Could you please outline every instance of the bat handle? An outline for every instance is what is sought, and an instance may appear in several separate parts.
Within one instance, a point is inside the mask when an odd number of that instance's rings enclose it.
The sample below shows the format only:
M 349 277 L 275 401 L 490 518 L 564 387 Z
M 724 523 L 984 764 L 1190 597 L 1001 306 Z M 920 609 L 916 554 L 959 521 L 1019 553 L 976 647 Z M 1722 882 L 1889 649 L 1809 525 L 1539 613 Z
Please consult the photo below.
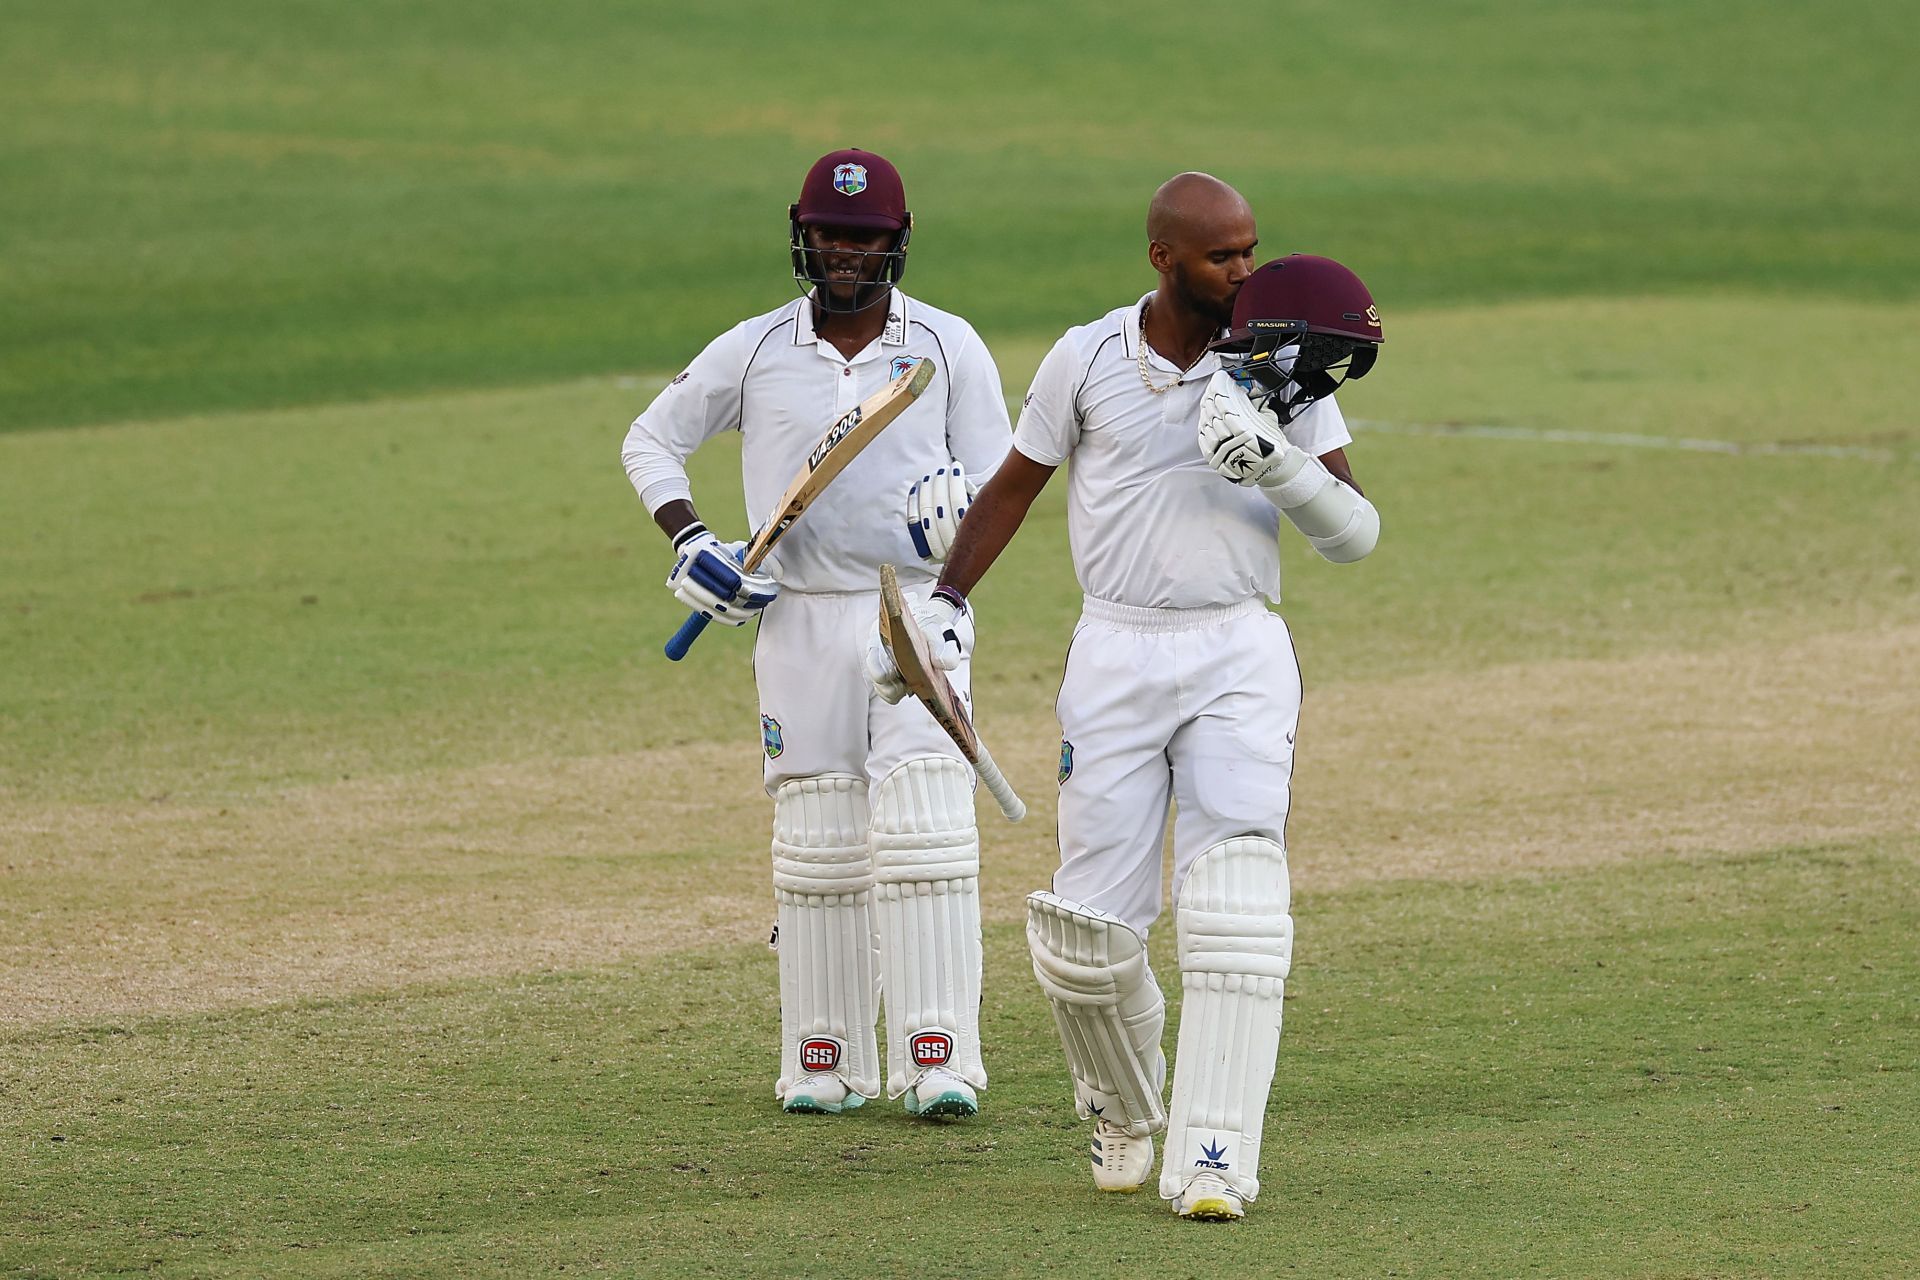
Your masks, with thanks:
M 984 746 L 978 744 L 975 765 L 976 772 L 998 804 L 1004 816 L 1011 822 L 1020 822 L 1026 815 L 1026 806 L 1007 781 Z
M 665 653 L 670 660 L 679 661 L 688 653 L 694 642 L 706 628 L 710 621 L 706 615 L 696 611 L 690 614 L 688 618 L 665 644 Z

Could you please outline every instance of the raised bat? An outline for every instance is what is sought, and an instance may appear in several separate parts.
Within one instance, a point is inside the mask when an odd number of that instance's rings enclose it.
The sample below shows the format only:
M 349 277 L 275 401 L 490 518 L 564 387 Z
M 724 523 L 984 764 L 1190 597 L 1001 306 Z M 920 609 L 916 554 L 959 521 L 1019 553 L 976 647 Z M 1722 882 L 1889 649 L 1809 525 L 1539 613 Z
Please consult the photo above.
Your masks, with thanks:
M 944 672 L 932 663 L 925 639 L 902 595 L 894 565 L 884 564 L 880 567 L 881 595 L 880 633 L 910 692 L 927 708 L 973 767 L 1010 822 L 1023 820 L 1027 807 L 1009 785 L 981 741 L 962 702 Z
M 769 517 L 745 548 L 741 563 L 748 572 L 758 569 L 776 544 L 822 492 L 874 438 L 927 388 L 936 372 L 933 361 L 921 357 L 883 389 L 835 419 L 808 455 L 805 464 Z M 696 610 L 665 644 L 666 655 L 675 662 L 684 657 L 711 619 Z

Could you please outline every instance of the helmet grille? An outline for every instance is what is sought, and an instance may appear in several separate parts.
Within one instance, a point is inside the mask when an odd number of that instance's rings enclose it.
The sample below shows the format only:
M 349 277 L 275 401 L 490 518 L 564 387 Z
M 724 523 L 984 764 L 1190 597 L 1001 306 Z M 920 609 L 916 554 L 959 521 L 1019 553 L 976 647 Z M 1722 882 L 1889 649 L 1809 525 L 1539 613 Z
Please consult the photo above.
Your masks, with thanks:
M 1329 369 L 1347 359 L 1360 344 L 1357 340 L 1341 336 L 1316 333 L 1307 333 L 1300 340 L 1295 366 L 1303 372 Z

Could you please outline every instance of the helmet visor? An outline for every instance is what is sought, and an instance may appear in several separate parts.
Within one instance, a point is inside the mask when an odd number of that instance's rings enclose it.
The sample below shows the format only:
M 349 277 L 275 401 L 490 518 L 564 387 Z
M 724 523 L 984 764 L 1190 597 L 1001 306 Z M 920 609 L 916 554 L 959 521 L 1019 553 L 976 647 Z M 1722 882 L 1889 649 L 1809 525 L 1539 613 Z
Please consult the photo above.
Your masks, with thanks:
M 1214 344 L 1222 366 L 1258 406 L 1269 409 L 1282 424 L 1289 423 L 1313 403 L 1332 394 L 1348 378 L 1362 376 L 1373 363 L 1374 345 L 1343 336 L 1309 332 L 1299 325 L 1266 327 L 1258 324 Z

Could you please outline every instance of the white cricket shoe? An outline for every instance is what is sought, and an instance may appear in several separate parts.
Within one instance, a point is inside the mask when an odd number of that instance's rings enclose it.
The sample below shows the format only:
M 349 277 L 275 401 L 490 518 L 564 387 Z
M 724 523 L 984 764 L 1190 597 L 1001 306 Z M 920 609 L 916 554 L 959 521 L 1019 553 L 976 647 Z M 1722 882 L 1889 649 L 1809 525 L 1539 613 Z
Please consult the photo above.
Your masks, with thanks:
M 1091 1167 L 1095 1185 L 1100 1191 L 1131 1192 L 1139 1190 L 1151 1173 L 1154 1157 L 1154 1144 L 1151 1137 L 1135 1137 L 1103 1118 L 1097 1117 L 1091 1145 Z
M 1245 1205 L 1240 1195 L 1231 1188 L 1224 1178 L 1213 1172 L 1202 1172 L 1194 1177 L 1173 1201 L 1174 1211 L 1182 1218 L 1198 1221 L 1230 1221 L 1245 1217 Z
M 962 1077 L 942 1067 L 932 1067 L 921 1072 L 905 1092 L 903 1099 L 905 1110 L 911 1115 L 926 1118 L 963 1118 L 977 1115 L 979 1108 L 976 1092 Z
M 843 1078 L 832 1072 L 817 1072 L 802 1077 L 789 1087 L 782 1105 L 787 1114 L 837 1114 L 860 1107 L 867 1099 L 851 1089 Z

